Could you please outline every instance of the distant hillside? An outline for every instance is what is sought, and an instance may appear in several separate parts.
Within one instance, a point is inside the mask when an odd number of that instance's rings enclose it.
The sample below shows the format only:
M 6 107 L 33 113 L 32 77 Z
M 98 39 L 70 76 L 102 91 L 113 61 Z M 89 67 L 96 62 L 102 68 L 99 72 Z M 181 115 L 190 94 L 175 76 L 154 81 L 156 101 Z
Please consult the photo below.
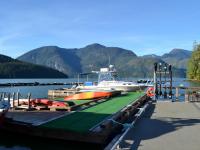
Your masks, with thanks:
M 9 57 L 4 55 L 0 55 L 0 78 L 65 78 L 68 76 L 58 71 L 51 68 L 46 67 L 33 64 L 28 63 L 13 59 Z
M 53 68 L 70 75 L 71 76 L 77 76 L 77 73 L 83 72 L 87 72 L 93 70 L 99 69 L 100 67 L 104 67 L 108 66 L 110 60 L 110 63 L 115 64 L 119 67 L 122 65 L 123 66 L 128 62 L 126 61 L 137 57 L 133 52 L 129 50 L 125 50 L 121 48 L 111 47 L 106 47 L 102 45 L 98 44 L 93 44 L 79 49 L 68 49 L 60 48 L 56 46 L 47 46 L 35 49 L 19 57 L 18 59 L 24 61 L 36 64 L 47 66 Z
M 92 44 L 80 49 L 76 52 L 78 57 L 79 57 L 81 62 L 80 63 L 82 67 L 82 71 L 85 72 L 87 72 L 93 70 L 99 70 L 100 67 L 106 67 L 110 63 L 114 65 L 119 69 L 123 68 L 126 65 L 128 65 L 128 61 L 132 60 L 137 58 L 136 54 L 131 51 L 116 47 L 106 47 L 102 45 L 98 44 Z
M 70 49 L 60 48 L 56 46 L 47 46 L 39 48 L 32 50 L 25 54 L 17 58 L 20 60 L 28 62 L 42 65 L 50 67 L 58 70 L 62 72 L 67 74 L 72 77 L 76 77 L 78 73 L 85 72 L 89 72 L 93 70 L 99 70 L 100 67 L 107 67 L 109 63 L 114 65 L 118 71 L 120 76 L 127 77 L 138 77 L 143 78 L 148 77 L 152 77 L 153 69 L 153 64 L 159 61 L 164 62 L 160 56 L 156 57 L 147 57 L 149 56 L 138 57 L 133 51 L 120 48 L 116 47 L 108 47 L 95 43 L 79 49 Z M 176 68 L 174 72 L 176 76 L 185 76 L 185 70 L 180 69 Z
M 35 64 L 46 66 L 57 70 L 66 74 L 71 75 L 71 76 L 81 72 L 80 58 L 76 55 L 76 49 L 66 49 L 55 46 L 45 46 L 47 47 L 43 47 L 35 49 L 19 57 L 18 60 L 19 60 Z
M 171 64 L 176 67 L 182 69 L 186 69 L 187 67 L 187 65 L 188 61 L 192 54 L 192 51 L 190 51 L 182 49 L 173 49 L 172 51 L 168 53 L 163 55 L 163 56 L 160 58 L 164 61 L 170 64 Z
M 144 58 L 154 58 L 161 59 L 161 56 L 160 56 L 153 54 L 150 54 L 142 56 Z

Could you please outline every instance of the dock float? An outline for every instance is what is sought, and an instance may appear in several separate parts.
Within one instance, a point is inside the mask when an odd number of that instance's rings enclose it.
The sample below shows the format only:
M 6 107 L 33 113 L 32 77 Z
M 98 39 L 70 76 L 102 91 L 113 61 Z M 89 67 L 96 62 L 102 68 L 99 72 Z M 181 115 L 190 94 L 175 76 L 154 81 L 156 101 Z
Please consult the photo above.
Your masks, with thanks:
M 134 116 L 135 113 L 138 112 L 138 108 L 149 100 L 145 93 L 141 92 L 131 92 L 124 95 L 117 97 L 113 97 L 105 101 L 97 103 L 96 105 L 84 109 L 79 111 L 65 112 L 46 112 L 46 115 L 43 115 L 41 111 L 38 115 L 41 117 L 37 117 L 36 113 L 15 111 L 9 111 L 6 117 L 5 124 L 0 128 L 3 130 L 25 134 L 33 136 L 62 140 L 82 142 L 91 143 L 101 145 L 106 145 L 117 133 L 121 132 L 124 127 L 123 124 L 125 123 L 129 123 Z M 26 119 L 30 117 L 31 119 Z M 51 117 L 48 116 L 51 115 Z
M 152 103 L 149 108 L 144 114 L 134 127 L 130 130 L 119 144 L 119 145 L 115 147 L 115 150 L 121 149 L 146 150 L 161 150 L 159 149 L 166 150 L 199 150 L 200 136 L 199 132 L 200 130 L 200 103 L 196 102 L 175 102 L 167 101 L 163 102 L 159 101 L 156 103 Z

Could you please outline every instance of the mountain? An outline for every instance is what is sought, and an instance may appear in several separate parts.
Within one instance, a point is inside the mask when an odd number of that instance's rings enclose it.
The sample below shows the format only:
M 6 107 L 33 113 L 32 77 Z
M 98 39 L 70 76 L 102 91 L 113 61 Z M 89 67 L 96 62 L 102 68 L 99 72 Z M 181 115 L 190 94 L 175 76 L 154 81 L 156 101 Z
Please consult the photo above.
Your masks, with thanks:
M 39 48 L 38 48 L 31 51 L 23 55 L 18 58 L 19 60 L 35 64 L 46 66 L 52 68 L 69 75 L 78 74 L 76 73 L 81 72 L 80 58 L 76 55 L 76 49 L 66 49 L 55 46 L 47 46 Z
M 20 61 L 4 55 L 0 55 L 0 78 L 66 78 L 67 76 L 67 75 L 51 68 L 46 67 L 33 64 L 32 64 L 25 62 Z
M 174 67 L 182 69 L 186 69 L 187 67 L 187 63 L 192 54 L 192 51 L 190 51 L 182 49 L 174 49 L 168 53 L 165 54 L 161 56 L 161 59 L 166 62 L 173 65 Z
M 144 58 L 156 58 L 161 59 L 161 56 L 160 56 L 153 54 L 150 54 L 142 56 Z
M 135 53 L 134 53 L 130 50 L 126 50 L 121 48 L 115 47 L 106 47 L 102 45 L 98 44 L 92 44 L 78 50 L 77 51 L 77 55 L 80 59 L 81 61 L 80 63 L 82 67 L 82 71 L 85 72 L 87 72 L 93 70 L 99 70 L 100 67 L 104 67 L 111 63 L 112 64 L 113 64 L 119 68 L 121 68 L 128 63 L 128 60 L 134 59 L 137 57 Z
M 93 70 L 99 69 L 101 67 L 106 66 L 110 63 L 109 62 L 116 65 L 120 67 L 122 65 L 127 63 L 127 60 L 138 57 L 131 51 L 116 47 L 106 47 L 102 45 L 98 44 L 95 43 L 79 49 L 70 49 L 60 48 L 56 46 L 48 46 L 42 47 L 32 50 L 25 54 L 17 58 L 19 59 L 19 60 L 35 64 L 37 64 L 50 67 L 58 70 L 71 76 L 77 76 L 77 73 L 83 72 L 87 72 Z
M 156 62 L 164 62 L 160 56 L 155 55 L 152 57 L 146 56 L 138 57 L 133 51 L 124 49 L 117 47 L 108 47 L 95 43 L 78 49 L 77 48 L 71 49 L 62 48 L 55 46 L 46 46 L 35 49 L 28 52 L 17 58 L 20 60 L 25 61 L 31 63 L 47 66 L 60 71 L 67 74 L 71 77 L 76 77 L 77 73 L 90 72 L 93 70 L 99 70 L 99 68 L 108 66 L 108 64 L 113 64 L 118 71 L 120 76 L 127 77 L 139 77 L 143 78 L 147 77 L 151 77 L 153 73 L 153 64 Z M 181 69 L 175 68 L 174 73 L 178 76 L 185 76 L 185 72 Z

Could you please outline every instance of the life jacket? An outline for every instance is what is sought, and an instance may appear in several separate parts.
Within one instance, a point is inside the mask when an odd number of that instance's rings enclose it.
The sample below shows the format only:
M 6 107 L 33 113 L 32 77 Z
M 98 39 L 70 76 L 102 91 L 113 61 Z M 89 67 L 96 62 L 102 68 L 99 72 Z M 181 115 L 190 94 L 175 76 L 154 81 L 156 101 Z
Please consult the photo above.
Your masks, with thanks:
M 148 95 L 146 96 L 153 97 L 155 95 L 154 90 L 154 88 L 153 87 L 149 87 L 146 93 Z

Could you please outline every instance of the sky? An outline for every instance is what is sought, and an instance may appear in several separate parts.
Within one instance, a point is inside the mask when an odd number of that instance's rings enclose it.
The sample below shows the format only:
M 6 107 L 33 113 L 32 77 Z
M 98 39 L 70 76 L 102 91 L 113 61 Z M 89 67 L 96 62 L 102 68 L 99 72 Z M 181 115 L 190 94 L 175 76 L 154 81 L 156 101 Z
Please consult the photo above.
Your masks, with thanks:
M 174 48 L 180 48 L 190 50 L 192 50 L 194 40 L 200 41 L 200 8 L 199 10 L 200 0 L 0 0 L 0 53 L 15 58 L 31 50 L 42 46 L 55 45 L 66 48 L 80 48 L 93 43 L 99 43 L 106 46 L 120 47 L 131 50 L 138 55 L 154 54 L 161 55 L 168 52 Z

